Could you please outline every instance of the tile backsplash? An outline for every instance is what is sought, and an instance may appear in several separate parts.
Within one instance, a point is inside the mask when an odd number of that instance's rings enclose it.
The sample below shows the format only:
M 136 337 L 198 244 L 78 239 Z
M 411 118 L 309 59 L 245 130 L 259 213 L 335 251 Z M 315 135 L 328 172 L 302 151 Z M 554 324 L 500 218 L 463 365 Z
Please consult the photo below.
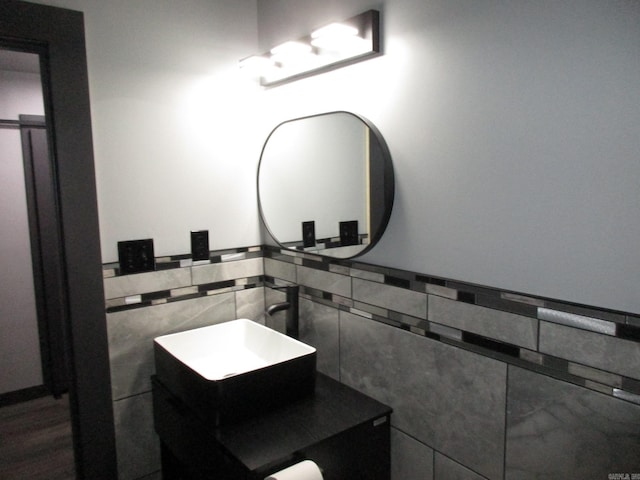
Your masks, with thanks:
M 633 315 L 450 280 L 352 261 L 336 261 L 308 254 L 265 247 L 265 286 L 290 282 L 301 284 L 301 339 L 317 347 L 319 370 L 393 407 L 392 468 L 394 480 L 417 479 L 600 479 L 614 473 L 640 473 L 640 340 L 637 320 Z
M 154 372 L 153 337 L 239 318 L 249 318 L 264 323 L 263 251 L 260 247 L 213 253 L 209 263 L 194 265 L 185 257 L 155 259 L 157 271 L 130 275 L 118 275 L 118 265 L 104 265 L 105 300 L 116 435 L 119 479 L 160 478 L 160 447 L 153 425 L 150 377 Z
M 318 350 L 318 370 L 393 407 L 392 467 L 394 480 L 425 479 L 607 478 L 608 473 L 640 473 L 640 327 L 637 316 L 454 281 L 406 271 L 263 246 L 212 253 L 209 264 L 192 265 L 186 256 L 156 259 L 156 272 L 119 276 L 117 265 L 104 265 L 105 287 L 120 479 L 134 479 L 159 473 L 158 444 L 149 417 L 131 413 L 150 403 L 149 377 L 153 372 L 152 339 L 158 335 L 237 318 L 251 318 L 265 324 L 265 304 L 281 300 L 282 293 L 269 287 L 290 283 L 300 284 L 300 336 Z M 266 322 L 274 328 L 283 329 L 283 320 L 276 317 Z

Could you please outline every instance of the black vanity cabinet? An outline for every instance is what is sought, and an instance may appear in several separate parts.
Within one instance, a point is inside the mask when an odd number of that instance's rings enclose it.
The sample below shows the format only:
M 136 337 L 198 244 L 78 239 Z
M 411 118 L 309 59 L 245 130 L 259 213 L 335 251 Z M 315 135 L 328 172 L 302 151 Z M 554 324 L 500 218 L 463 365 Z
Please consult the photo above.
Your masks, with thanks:
M 207 424 L 179 399 L 170 392 L 156 377 L 152 377 L 155 428 L 161 440 L 163 480 L 262 480 L 269 475 L 306 459 L 313 460 L 321 469 L 325 480 L 390 480 L 390 408 L 322 374 L 317 374 L 315 394 L 274 411 L 231 425 L 216 428 Z

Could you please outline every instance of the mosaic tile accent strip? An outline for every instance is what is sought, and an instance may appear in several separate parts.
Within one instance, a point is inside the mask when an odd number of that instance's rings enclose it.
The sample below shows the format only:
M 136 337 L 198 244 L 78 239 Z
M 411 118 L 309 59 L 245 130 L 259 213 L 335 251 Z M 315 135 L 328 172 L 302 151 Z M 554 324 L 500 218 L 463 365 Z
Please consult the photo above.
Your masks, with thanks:
M 242 259 L 238 260 L 234 258 L 232 261 L 228 261 L 207 265 L 191 267 L 192 281 L 193 285 L 207 284 L 237 279 L 239 278 L 259 276 L 264 275 L 264 263 L 262 258 L 246 259 Z
M 570 329 L 589 335 L 601 342 L 604 336 L 613 352 L 620 344 L 624 352 L 635 354 L 640 345 L 640 316 L 500 290 L 412 272 L 347 260 L 333 259 L 312 254 L 282 250 L 272 246 L 257 246 L 211 252 L 210 264 L 257 259 L 254 267 L 262 259 L 264 267 L 261 275 L 195 285 L 179 280 L 172 281 L 185 273 L 175 274 L 175 270 L 201 269 L 200 265 L 189 266 L 189 254 L 155 259 L 158 271 L 140 275 L 168 274 L 167 277 L 154 278 L 148 283 L 152 286 L 127 288 L 125 279 L 117 288 L 111 285 L 108 295 L 124 294 L 105 301 L 109 313 L 125 310 L 278 284 L 301 283 L 301 295 L 309 300 L 379 322 L 526 368 L 541 369 L 558 378 L 614 396 L 614 388 L 629 401 L 635 401 L 640 389 L 636 367 L 611 367 L 609 363 L 620 365 L 629 362 L 618 354 L 612 360 L 596 362 L 591 358 L 583 358 L 578 351 L 570 356 L 559 344 L 556 350 L 545 335 L 545 347 L 538 351 L 534 340 L 538 322 L 546 329 L 571 325 Z M 105 282 L 128 277 L 118 275 L 118 264 L 103 265 Z M 449 311 L 460 310 L 461 315 L 439 315 L 438 308 L 449 304 Z M 469 312 L 485 312 L 489 320 L 474 321 Z M 420 299 L 415 305 L 414 300 L 423 297 L 430 306 L 429 316 L 423 312 Z M 235 271 L 233 266 L 222 268 L 216 271 Z M 208 263 L 202 271 L 217 270 Z M 606 330 L 598 333 L 593 331 L 602 327 Z M 382 295 L 371 294 L 375 290 Z
M 605 393 L 612 396 L 615 388 L 623 387 L 621 391 L 629 393 L 628 399 L 640 393 L 640 382 L 631 378 L 605 371 L 544 353 L 514 345 L 511 337 L 504 340 L 486 337 L 470 331 L 425 320 L 359 301 L 350 301 L 321 290 L 308 288 L 301 289 L 305 296 L 315 302 L 341 309 L 362 317 L 402 329 L 509 363 L 549 374 L 564 381 Z M 442 279 L 382 267 L 341 260 L 338 266 L 341 272 L 350 265 L 351 278 L 365 280 L 385 285 L 385 280 L 390 277 L 409 281 L 411 289 L 406 291 L 427 291 L 432 302 L 435 298 L 452 300 L 463 308 L 482 308 L 492 315 L 511 317 L 511 313 L 522 322 L 530 322 L 537 327 L 538 308 L 551 303 L 547 300 L 511 292 L 504 292 Z M 278 279 L 268 276 L 277 268 L 300 261 L 300 257 L 292 257 L 267 248 L 265 254 L 272 267 L 266 267 L 267 279 L 272 282 Z M 584 313 L 588 311 L 593 319 L 612 318 L 612 313 L 606 311 L 601 315 L 592 309 L 566 304 L 567 311 Z M 621 338 L 634 337 L 637 330 L 634 325 L 617 323 L 616 335 Z M 332 263 L 313 258 L 314 265 L 323 270 L 335 268 Z M 553 301 L 554 310 L 562 312 L 562 302 Z M 631 332 L 624 332 L 623 328 L 631 328 Z M 451 285 L 462 289 L 457 291 Z M 296 282 L 289 276 L 288 281 Z M 615 318 L 626 319 L 623 315 Z
M 623 375 L 640 380 L 640 343 L 560 325 L 542 321 L 540 327 L 540 351 L 555 356 L 603 370 Z
M 537 321 L 532 318 L 462 302 L 436 296 L 429 296 L 429 320 L 438 323 L 500 341 L 535 350 L 537 346 Z
M 572 313 L 565 312 L 538 307 L 538 319 L 544 320 L 558 324 L 590 331 L 602 334 L 615 336 L 616 332 L 616 327 L 615 323 Z
M 427 295 L 409 290 L 405 288 L 359 279 L 353 279 L 353 300 L 366 303 L 409 315 L 415 317 L 426 319 L 427 309 Z
M 297 282 L 301 285 L 311 287 L 327 292 L 345 297 L 351 297 L 351 278 L 347 276 L 333 273 L 323 270 L 312 269 L 307 266 L 299 266 L 296 268 Z
M 173 289 L 190 286 L 191 284 L 191 272 L 187 269 L 176 268 L 172 270 L 151 272 L 128 275 L 110 277 L 104 279 L 105 298 L 110 299 Z
M 237 249 L 230 249 L 211 252 L 210 261 L 192 263 L 189 255 L 156 258 L 156 265 L 163 267 L 154 272 L 131 275 L 118 275 L 118 264 L 108 264 L 103 266 L 105 290 L 105 305 L 107 313 L 109 313 L 198 298 L 204 296 L 244 290 L 264 286 L 264 261 L 262 247 L 248 247 Z

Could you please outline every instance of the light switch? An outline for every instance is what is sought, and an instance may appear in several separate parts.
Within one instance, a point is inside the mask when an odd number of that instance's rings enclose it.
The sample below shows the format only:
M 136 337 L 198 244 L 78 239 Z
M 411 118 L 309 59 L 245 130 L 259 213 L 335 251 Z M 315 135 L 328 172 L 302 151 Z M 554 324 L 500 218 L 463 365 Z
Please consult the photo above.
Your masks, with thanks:
M 155 263 L 153 239 L 144 239 L 142 240 L 135 240 L 118 242 L 118 250 L 120 270 L 120 274 L 129 274 L 153 271 L 155 270 Z

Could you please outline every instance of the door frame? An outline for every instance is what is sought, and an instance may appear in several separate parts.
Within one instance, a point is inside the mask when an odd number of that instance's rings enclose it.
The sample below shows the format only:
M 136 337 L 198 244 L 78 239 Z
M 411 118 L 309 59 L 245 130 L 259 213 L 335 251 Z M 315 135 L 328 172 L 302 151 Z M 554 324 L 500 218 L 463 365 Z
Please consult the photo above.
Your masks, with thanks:
M 63 271 L 65 290 L 67 343 L 70 371 L 70 404 L 77 479 L 117 479 L 116 452 L 102 271 L 90 110 L 83 13 L 77 11 L 14 0 L 1 0 L 0 5 L 0 42 L 5 46 L 40 54 L 46 69 L 42 73 L 50 150 L 58 188 L 58 205 L 62 235 Z
M 21 115 L 19 118 L 23 157 L 27 211 L 31 249 L 32 266 L 43 381 L 48 391 L 57 399 L 69 389 L 69 369 L 66 344 L 67 340 L 65 319 L 66 295 L 64 282 L 63 253 L 58 203 L 57 184 L 48 146 L 46 117 L 39 115 Z

